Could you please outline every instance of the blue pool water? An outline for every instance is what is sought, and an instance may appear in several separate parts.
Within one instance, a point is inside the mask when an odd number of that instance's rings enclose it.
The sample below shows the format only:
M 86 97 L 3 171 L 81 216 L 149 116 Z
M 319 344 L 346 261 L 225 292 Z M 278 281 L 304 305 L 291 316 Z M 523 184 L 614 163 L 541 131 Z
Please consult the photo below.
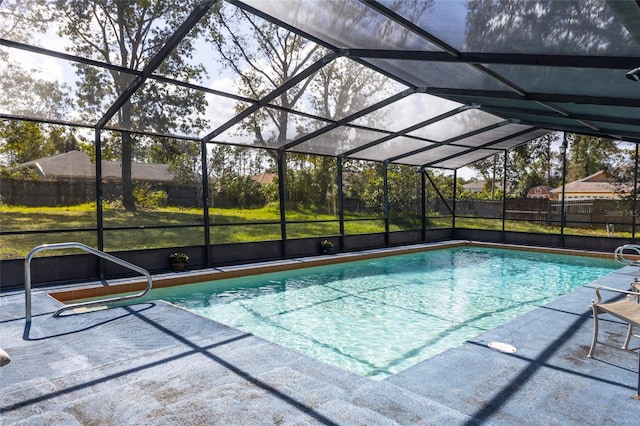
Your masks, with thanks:
M 450 348 L 458 346 L 467 340 L 611 272 L 620 267 L 613 260 L 497 249 L 461 247 L 268 274 L 154 290 L 152 298 L 160 298 L 217 321 L 253 334 L 353 372 L 377 379 L 383 379 Z

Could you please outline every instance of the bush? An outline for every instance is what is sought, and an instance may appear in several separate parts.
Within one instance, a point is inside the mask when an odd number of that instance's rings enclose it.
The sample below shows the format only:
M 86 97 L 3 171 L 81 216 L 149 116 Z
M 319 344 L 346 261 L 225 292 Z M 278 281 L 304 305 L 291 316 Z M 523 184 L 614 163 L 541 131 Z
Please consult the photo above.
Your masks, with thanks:
M 267 198 L 261 184 L 257 183 L 248 176 L 233 176 L 233 177 L 222 179 L 219 181 L 217 190 L 213 193 L 213 206 L 223 208 L 257 208 L 265 206 L 267 202 Z
M 133 192 L 134 197 L 138 205 L 143 208 L 147 208 L 162 207 L 168 205 L 168 196 L 166 192 L 162 190 L 156 190 L 150 185 L 145 183 L 136 185 Z

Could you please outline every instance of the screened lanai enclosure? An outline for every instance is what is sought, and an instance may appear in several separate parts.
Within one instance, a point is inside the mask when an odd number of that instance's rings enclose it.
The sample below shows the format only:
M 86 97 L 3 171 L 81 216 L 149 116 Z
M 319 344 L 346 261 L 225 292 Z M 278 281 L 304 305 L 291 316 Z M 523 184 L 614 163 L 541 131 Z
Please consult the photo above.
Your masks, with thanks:
M 2 286 L 21 286 L 25 254 L 37 244 L 78 241 L 156 271 L 169 270 L 168 255 L 176 251 L 188 253 L 192 269 L 320 254 L 325 239 L 339 252 L 457 239 L 606 251 L 636 239 L 636 197 L 640 120 L 640 3 L 633 0 L 534 1 L 522 0 L 410 0 L 102 1 L 3 1 L 0 5 L 0 162 L 2 166 L 0 250 Z M 570 150 L 587 138 L 619 147 L 609 169 L 626 175 L 626 181 L 609 182 L 615 193 L 608 200 L 568 199 Z M 66 281 L 123 274 L 123 270 L 73 251 L 45 253 L 35 261 L 34 282 Z M 547 149 L 529 150 L 529 162 L 545 160 L 556 181 L 555 197 L 529 198 L 512 183 L 530 165 L 516 154 L 534 143 Z M 483 197 L 465 187 L 470 170 L 486 177 Z

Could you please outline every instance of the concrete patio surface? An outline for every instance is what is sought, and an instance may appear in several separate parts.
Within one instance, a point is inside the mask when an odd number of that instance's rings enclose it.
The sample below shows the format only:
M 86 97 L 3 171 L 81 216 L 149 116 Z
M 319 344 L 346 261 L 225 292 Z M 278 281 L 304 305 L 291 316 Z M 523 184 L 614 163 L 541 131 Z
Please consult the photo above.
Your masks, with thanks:
M 589 305 L 598 284 L 626 289 L 640 271 L 637 266 L 628 266 L 448 351 L 382 381 L 375 381 L 344 371 L 259 338 L 225 326 L 161 301 L 53 318 L 51 314 L 61 305 L 43 290 L 33 292 L 33 321 L 29 327 L 25 323 L 24 292 L 0 293 L 0 347 L 8 352 L 13 362 L 0 369 L 0 425 L 47 425 L 202 424 L 231 425 L 312 424 L 365 425 L 418 424 L 449 425 L 495 424 L 500 425 L 636 425 L 640 420 L 640 401 L 633 399 L 638 381 L 638 353 L 620 350 L 626 328 L 622 323 L 606 316 L 601 317 L 600 341 L 592 359 L 586 357 L 593 327 Z M 488 342 L 505 342 L 518 348 L 512 355 L 489 349 Z M 633 338 L 631 347 L 638 347 L 638 338 Z

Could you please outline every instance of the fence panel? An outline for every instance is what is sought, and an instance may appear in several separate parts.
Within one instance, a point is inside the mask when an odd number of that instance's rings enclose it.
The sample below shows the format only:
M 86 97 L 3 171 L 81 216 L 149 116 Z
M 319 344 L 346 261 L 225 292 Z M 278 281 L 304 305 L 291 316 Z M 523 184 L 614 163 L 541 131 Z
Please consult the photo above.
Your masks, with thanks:
M 23 179 L 3 179 L 0 188 L 0 201 L 9 205 L 19 205 L 31 207 L 49 207 L 74 205 L 95 202 L 96 198 L 96 185 L 94 181 L 82 179 L 73 180 L 69 179 L 47 180 Z M 145 182 L 155 190 L 166 191 L 169 205 L 185 207 L 202 207 L 202 188 L 197 185 L 182 185 L 171 183 Z M 119 181 L 105 180 L 103 184 L 103 200 L 108 201 L 114 201 L 120 198 L 122 194 L 122 186 Z

